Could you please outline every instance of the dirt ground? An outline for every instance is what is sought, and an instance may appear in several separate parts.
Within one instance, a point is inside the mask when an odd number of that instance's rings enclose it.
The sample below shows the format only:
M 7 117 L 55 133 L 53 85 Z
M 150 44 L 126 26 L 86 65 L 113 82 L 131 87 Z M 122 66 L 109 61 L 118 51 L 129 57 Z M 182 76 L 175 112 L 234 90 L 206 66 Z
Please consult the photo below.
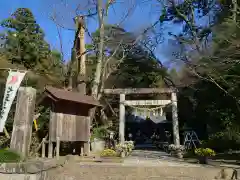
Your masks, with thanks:
M 154 167 L 132 166 L 123 166 L 120 164 L 104 164 L 106 165 L 100 164 L 88 163 L 84 164 L 76 163 L 68 163 L 63 167 L 56 169 L 52 170 L 53 175 L 51 180 L 171 180 L 169 179 L 176 180 L 213 180 L 217 175 L 219 171 L 219 168 L 201 167 L 160 167 L 156 166 Z

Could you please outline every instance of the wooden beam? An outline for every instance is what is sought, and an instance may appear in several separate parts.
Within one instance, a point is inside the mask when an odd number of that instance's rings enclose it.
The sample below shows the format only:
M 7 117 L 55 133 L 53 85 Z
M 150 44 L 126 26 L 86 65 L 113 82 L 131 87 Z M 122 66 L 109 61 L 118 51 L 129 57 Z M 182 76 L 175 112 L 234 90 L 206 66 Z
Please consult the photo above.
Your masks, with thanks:
M 167 93 L 171 93 L 176 91 L 176 89 L 170 88 L 135 88 L 131 89 L 104 89 L 104 93 L 107 94 L 156 94 Z
M 128 101 L 124 101 L 125 106 L 126 105 L 130 105 L 132 106 L 141 105 L 139 106 L 143 105 L 141 106 L 146 105 L 154 105 L 152 106 L 157 105 L 166 105 L 171 103 L 171 100 L 126 100 Z

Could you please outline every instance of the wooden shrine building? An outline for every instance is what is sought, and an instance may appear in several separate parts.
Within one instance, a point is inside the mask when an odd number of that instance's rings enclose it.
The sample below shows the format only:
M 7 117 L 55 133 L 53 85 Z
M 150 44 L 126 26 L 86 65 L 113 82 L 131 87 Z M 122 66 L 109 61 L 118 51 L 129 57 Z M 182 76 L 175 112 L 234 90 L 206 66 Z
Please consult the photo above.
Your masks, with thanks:
M 95 100 L 92 96 L 83 95 L 77 92 L 67 91 L 68 90 L 59 89 L 52 87 L 46 87 L 41 101 L 43 105 L 51 107 L 49 126 L 49 134 L 48 157 L 52 158 L 53 150 L 53 142 L 59 141 L 59 144 L 64 141 L 67 142 L 80 142 L 81 146 L 81 155 L 88 155 L 90 150 L 90 129 L 91 125 L 90 118 L 90 113 L 92 109 L 98 106 L 101 106 L 99 102 Z M 56 147 L 59 148 L 60 145 Z M 59 151 L 59 149 L 55 149 Z

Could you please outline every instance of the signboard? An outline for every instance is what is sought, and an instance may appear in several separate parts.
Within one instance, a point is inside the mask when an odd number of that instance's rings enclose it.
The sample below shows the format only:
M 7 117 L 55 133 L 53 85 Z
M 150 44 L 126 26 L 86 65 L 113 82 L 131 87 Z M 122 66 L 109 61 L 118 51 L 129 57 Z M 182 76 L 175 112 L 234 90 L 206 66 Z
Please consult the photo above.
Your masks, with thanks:
M 6 83 L 5 91 L 3 101 L 2 108 L 0 114 L 0 132 L 3 132 L 4 127 L 10 110 L 11 106 L 22 81 L 26 73 L 27 72 L 23 72 L 15 71 L 10 70 L 9 73 Z

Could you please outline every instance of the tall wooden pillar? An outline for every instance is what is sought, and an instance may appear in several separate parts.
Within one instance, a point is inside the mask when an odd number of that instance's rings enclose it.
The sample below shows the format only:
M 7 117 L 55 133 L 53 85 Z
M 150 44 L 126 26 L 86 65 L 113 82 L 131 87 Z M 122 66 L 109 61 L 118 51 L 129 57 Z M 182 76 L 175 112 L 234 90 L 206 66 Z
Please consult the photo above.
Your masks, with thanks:
M 120 98 L 119 111 L 119 139 L 121 144 L 123 144 L 125 141 L 125 107 L 124 103 L 125 99 L 125 94 L 120 94 Z
M 29 87 L 20 87 L 18 91 L 16 109 L 14 118 L 12 136 L 11 138 L 10 149 L 14 150 L 21 154 L 23 158 L 27 157 L 29 152 L 31 141 L 32 131 L 32 127 L 34 115 L 36 96 L 36 89 Z
M 181 145 L 180 144 L 179 129 L 178 117 L 177 104 L 177 97 L 176 92 L 172 92 L 171 96 L 172 106 L 172 120 L 173 132 L 173 136 L 174 144 L 177 146 Z
M 82 94 L 86 95 L 86 57 L 85 38 L 85 27 L 84 16 L 78 16 L 76 21 L 74 22 L 77 24 L 79 32 L 78 37 L 79 43 L 79 49 L 75 49 L 78 55 L 77 63 L 78 61 L 78 67 L 77 86 L 77 91 Z M 89 155 L 90 149 L 90 142 L 84 142 L 81 146 L 81 155 Z M 89 130 L 89 135 L 90 133 L 90 128 Z M 77 46 L 76 48 L 78 48 Z
M 84 94 L 86 94 L 86 63 L 86 59 L 85 36 L 85 27 L 84 18 L 83 16 L 79 16 L 78 18 L 79 32 L 78 36 L 79 38 L 79 53 L 80 57 L 78 59 L 78 69 L 79 69 L 77 81 L 77 87 L 78 91 Z M 77 51 L 78 53 L 78 50 Z

